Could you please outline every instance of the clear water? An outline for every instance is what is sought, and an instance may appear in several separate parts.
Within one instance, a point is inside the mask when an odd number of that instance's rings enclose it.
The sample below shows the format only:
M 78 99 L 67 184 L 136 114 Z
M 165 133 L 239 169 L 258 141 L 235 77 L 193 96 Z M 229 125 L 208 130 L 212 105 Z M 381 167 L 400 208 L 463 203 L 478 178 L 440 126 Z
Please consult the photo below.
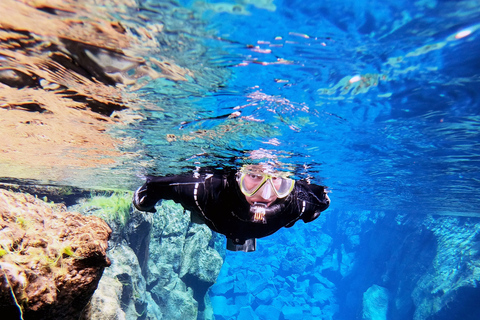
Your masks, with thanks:
M 368 212 L 376 216 L 406 219 L 430 215 L 437 219 L 444 216 L 480 217 L 480 108 L 478 95 L 480 62 L 480 8 L 478 1 L 390 0 L 299 1 L 295 0 L 182 1 L 175 3 L 150 0 L 138 0 L 138 9 L 127 12 L 111 13 L 113 17 L 144 27 L 159 21 L 164 22 L 164 31 L 157 36 L 162 45 L 151 56 L 167 58 L 190 72 L 184 81 L 173 81 L 162 78 L 151 81 L 135 93 L 143 100 L 136 111 L 144 119 L 111 131 L 116 136 L 134 138 L 136 143 L 124 147 L 127 156 L 107 171 L 99 172 L 93 185 L 134 189 L 139 185 L 143 174 L 172 174 L 190 171 L 197 166 L 234 167 L 256 160 L 273 159 L 286 169 L 293 170 L 297 178 L 329 186 L 332 205 L 317 223 L 296 226 L 261 241 L 259 251 L 250 255 L 228 254 L 219 282 L 237 269 L 257 271 L 277 262 L 273 260 L 288 246 L 311 249 L 316 245 L 311 238 L 327 232 L 340 240 L 345 235 L 329 229 L 329 216 L 354 226 Z M 338 309 L 361 305 L 361 294 L 368 287 L 348 288 L 344 283 L 328 314 L 352 319 L 355 312 Z M 377 237 L 395 245 L 401 245 L 385 231 Z M 69 182 L 85 187 L 90 182 L 80 181 L 82 172 Z M 348 303 L 348 289 L 357 292 L 356 303 Z
M 316 183 L 328 185 L 332 193 L 332 207 L 353 210 L 381 210 L 414 214 L 478 215 L 480 178 L 479 117 L 480 110 L 477 97 L 480 8 L 475 1 L 319 1 L 209 2 L 183 1 L 182 5 L 200 21 L 205 31 L 192 31 L 190 24 L 178 33 L 193 39 L 197 48 L 182 54 L 170 53 L 177 63 L 193 70 L 195 77 L 181 83 L 152 82 L 141 92 L 152 102 L 165 108 L 163 112 L 147 111 L 148 119 L 133 129 L 140 133 L 149 164 L 144 171 L 152 173 L 177 173 L 197 166 L 238 166 L 260 152 L 295 170 L 299 178 L 310 178 Z M 195 137 L 192 141 L 167 142 L 166 134 Z M 144 8 L 156 7 L 155 1 L 143 1 Z M 228 118 L 235 112 L 240 112 L 240 116 Z
M 203 52 L 193 51 L 180 65 L 194 68 L 200 77 L 181 83 L 151 83 L 142 91 L 147 98 L 164 107 L 166 112 L 145 111 L 149 118 L 133 129 L 142 132 L 145 154 L 150 162 L 141 172 L 160 174 L 188 171 L 197 166 L 236 167 L 256 157 L 274 158 L 286 168 L 293 169 L 298 177 L 329 186 L 332 202 L 331 208 L 316 223 L 281 231 L 269 238 L 259 240 L 259 251 L 249 255 L 228 253 L 217 284 L 210 294 L 216 316 L 223 320 L 230 311 L 232 318 L 249 319 L 241 310 L 251 306 L 261 319 L 279 319 L 272 314 L 262 317 L 258 309 L 262 304 L 257 297 L 252 301 L 231 291 L 221 293 L 221 284 L 233 278 L 253 286 L 258 276 L 268 278 L 268 288 L 278 297 L 270 304 L 281 310 L 288 303 L 306 319 L 362 319 L 362 294 L 373 284 L 384 285 L 399 297 L 409 291 L 435 256 L 435 243 L 427 237 L 418 236 L 401 222 L 432 215 L 437 219 L 443 216 L 479 217 L 480 163 L 480 111 L 478 93 L 480 6 L 474 1 L 286 1 L 182 2 L 204 25 L 205 34 L 187 34 L 206 47 Z M 306 272 L 297 277 L 282 266 L 283 260 L 306 259 Z M 323 292 L 326 302 L 320 303 L 309 287 L 326 279 L 335 284 L 335 289 Z M 359 230 L 378 218 L 384 222 L 372 234 L 362 235 Z M 338 260 L 347 270 L 324 269 L 326 259 Z M 391 312 L 389 319 L 411 319 L 412 313 Z M 326 248 L 332 251 L 323 258 L 307 262 Z M 167 134 L 195 139 L 166 141 Z M 477 234 L 476 228 L 463 227 L 465 234 Z M 409 260 L 420 251 L 418 266 Z M 333 246 L 324 245 L 329 236 L 333 236 Z M 144 6 L 156 6 L 152 2 L 144 2 Z M 352 244 L 358 236 L 361 245 Z M 408 235 L 404 240 L 396 232 Z

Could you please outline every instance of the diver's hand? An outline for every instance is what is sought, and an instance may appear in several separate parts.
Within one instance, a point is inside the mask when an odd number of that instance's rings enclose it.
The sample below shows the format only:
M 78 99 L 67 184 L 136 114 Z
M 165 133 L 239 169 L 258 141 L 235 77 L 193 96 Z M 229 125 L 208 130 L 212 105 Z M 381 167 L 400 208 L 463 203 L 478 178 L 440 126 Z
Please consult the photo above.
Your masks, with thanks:
M 141 187 L 135 191 L 133 198 L 133 203 L 136 208 L 141 211 L 150 212 L 156 213 L 155 207 L 156 201 L 154 202 L 149 199 L 148 194 L 147 188 L 147 184 L 146 184 Z

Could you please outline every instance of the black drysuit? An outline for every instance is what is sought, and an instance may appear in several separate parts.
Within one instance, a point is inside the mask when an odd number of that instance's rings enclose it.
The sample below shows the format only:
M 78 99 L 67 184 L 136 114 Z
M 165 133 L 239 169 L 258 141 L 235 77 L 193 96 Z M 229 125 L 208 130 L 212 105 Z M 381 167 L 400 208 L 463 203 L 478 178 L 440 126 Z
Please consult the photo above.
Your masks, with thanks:
M 321 212 L 328 208 L 330 201 L 326 194 L 324 187 L 306 183 L 305 181 L 296 181 L 293 191 L 284 199 L 278 199 L 266 209 L 265 219 L 260 222 L 255 220 L 251 211 L 251 206 L 242 193 L 236 179 L 236 172 L 226 174 L 212 173 L 204 173 L 187 176 L 176 176 L 160 177 L 148 176 L 145 184 L 136 191 L 133 201 L 134 205 L 141 211 L 154 211 L 155 204 L 162 199 L 174 200 L 192 213 L 192 222 L 204 223 L 212 230 L 225 235 L 228 241 L 227 248 L 236 251 L 255 251 L 254 239 L 265 237 L 272 234 L 281 228 L 293 226 L 297 220 L 301 219 L 305 222 L 310 222 L 317 218 Z M 251 244 L 245 246 L 246 241 Z

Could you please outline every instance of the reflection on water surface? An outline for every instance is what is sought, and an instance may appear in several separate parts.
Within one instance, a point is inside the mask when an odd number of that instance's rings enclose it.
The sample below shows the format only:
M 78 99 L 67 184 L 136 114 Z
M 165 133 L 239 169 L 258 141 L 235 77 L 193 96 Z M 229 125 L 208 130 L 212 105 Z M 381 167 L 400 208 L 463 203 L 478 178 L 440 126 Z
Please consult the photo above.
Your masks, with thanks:
M 249 161 L 251 152 L 260 150 L 288 168 L 296 168 L 296 175 L 329 186 L 338 204 L 353 209 L 403 210 L 468 215 L 475 214 L 478 205 L 474 192 L 479 188 L 478 163 L 478 105 L 477 88 L 478 24 L 479 11 L 472 1 L 444 2 L 403 2 L 359 3 L 343 2 L 307 3 L 296 1 L 214 3 L 185 1 L 178 5 L 159 1 L 141 1 L 137 3 L 72 5 L 68 11 L 61 5 L 22 5 L 10 0 L 1 4 L 24 14 L 38 14 L 38 21 L 57 21 L 41 31 L 33 30 L 31 24 L 18 25 L 23 20 L 2 18 L 2 53 L 2 107 L 3 135 L 12 135 L 5 128 L 14 128 L 25 135 L 18 134 L 3 147 L 2 176 L 9 178 L 32 178 L 44 182 L 89 187 L 120 187 L 132 189 L 144 174 L 177 174 L 202 166 L 237 167 Z M 14 100 L 8 89 L 22 87 L 24 100 Z M 85 62 L 74 69 L 72 61 Z M 42 100 L 32 95 L 42 92 Z

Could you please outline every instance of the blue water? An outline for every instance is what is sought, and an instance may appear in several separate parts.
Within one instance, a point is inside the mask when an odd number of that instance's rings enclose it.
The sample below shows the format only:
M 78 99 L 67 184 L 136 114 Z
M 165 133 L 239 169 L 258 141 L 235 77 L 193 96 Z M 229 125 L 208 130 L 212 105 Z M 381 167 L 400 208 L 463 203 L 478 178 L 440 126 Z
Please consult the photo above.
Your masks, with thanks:
M 221 251 L 225 260 L 216 284 L 209 289 L 207 306 L 213 306 L 201 314 L 216 320 L 288 320 L 299 319 L 480 320 L 480 99 L 480 9 L 479 0 L 334 0 L 312 1 L 286 0 L 136 0 L 125 6 L 109 0 L 97 13 L 125 25 L 133 40 L 139 40 L 147 29 L 159 46 L 152 48 L 147 44 L 130 49 L 125 55 L 145 58 L 146 64 L 162 76 L 145 82 L 141 88 L 128 86 L 124 89 L 126 109 L 115 115 L 130 121 L 112 123 L 108 133 L 123 141 L 114 163 L 79 166 L 67 160 L 91 154 L 80 145 L 70 154 L 55 154 L 61 164 L 40 162 L 38 167 L 6 170 L 1 179 L 28 184 L 69 186 L 59 193 L 70 193 L 70 186 L 96 190 L 103 188 L 136 190 L 145 174 L 162 175 L 188 173 L 198 167 L 238 168 L 247 163 L 269 161 L 303 179 L 328 187 L 332 204 L 314 223 L 300 223 L 258 241 L 257 251 L 250 253 Z M 169 63 L 171 70 L 161 70 L 152 59 Z M 125 63 L 119 54 L 111 54 L 112 65 Z M 39 5 L 46 12 L 54 15 L 55 9 Z M 35 159 L 35 153 L 19 156 Z M 216 244 L 225 240 L 217 235 Z M 41 155 L 52 150 L 38 150 Z
M 155 80 L 139 91 L 144 98 L 162 107 L 162 112 L 144 108 L 146 119 L 132 129 L 141 137 L 144 165 L 136 174 L 163 174 L 186 172 L 198 166 L 237 167 L 252 161 L 270 159 L 286 169 L 294 171 L 297 178 L 329 186 L 332 205 L 319 220 L 307 225 L 299 225 L 259 241 L 259 251 L 250 254 L 228 253 L 220 277 L 210 294 L 216 318 L 224 319 L 362 319 L 362 296 L 372 284 L 386 287 L 391 296 L 389 319 L 417 319 L 422 319 L 416 311 L 411 293 L 435 260 L 438 244 L 431 232 L 444 216 L 459 218 L 444 221 L 453 230 L 461 230 L 466 237 L 478 234 L 477 229 L 464 226 L 479 217 L 480 163 L 480 111 L 478 94 L 480 62 L 480 8 L 477 1 L 266 1 L 180 1 L 182 17 L 191 16 L 193 24 L 167 25 L 173 38 L 179 35 L 191 40 L 191 46 L 179 53 L 160 48 L 160 53 L 193 72 L 193 76 L 182 82 Z M 158 4 L 154 1 L 139 1 L 146 12 L 153 12 Z M 468 319 L 465 314 L 455 319 Z
M 333 199 L 332 207 L 354 210 L 403 210 L 413 214 L 428 213 L 478 215 L 479 163 L 479 109 L 477 96 L 480 10 L 475 1 L 326 1 L 312 3 L 303 1 L 265 1 L 255 6 L 246 2 L 207 2 L 183 1 L 182 5 L 202 24 L 200 29 L 185 28 L 179 32 L 205 46 L 201 51 L 191 47 L 186 56 L 160 51 L 162 55 L 171 54 L 178 64 L 193 70 L 194 77 L 183 83 L 153 82 L 142 91 L 146 97 L 164 108 L 167 112 L 148 112 L 148 120 L 141 123 L 147 158 L 153 163 L 145 169 L 151 173 L 178 173 L 194 167 L 207 165 L 237 167 L 259 152 L 278 161 L 286 168 L 294 168 L 298 178 L 310 178 L 313 182 L 329 186 Z M 188 141 L 165 142 L 166 134 L 195 137 Z M 144 8 L 155 7 L 155 1 L 144 1 Z M 470 31 L 467 36 L 455 37 L 460 31 Z M 237 117 L 227 117 L 235 112 L 241 112 Z

